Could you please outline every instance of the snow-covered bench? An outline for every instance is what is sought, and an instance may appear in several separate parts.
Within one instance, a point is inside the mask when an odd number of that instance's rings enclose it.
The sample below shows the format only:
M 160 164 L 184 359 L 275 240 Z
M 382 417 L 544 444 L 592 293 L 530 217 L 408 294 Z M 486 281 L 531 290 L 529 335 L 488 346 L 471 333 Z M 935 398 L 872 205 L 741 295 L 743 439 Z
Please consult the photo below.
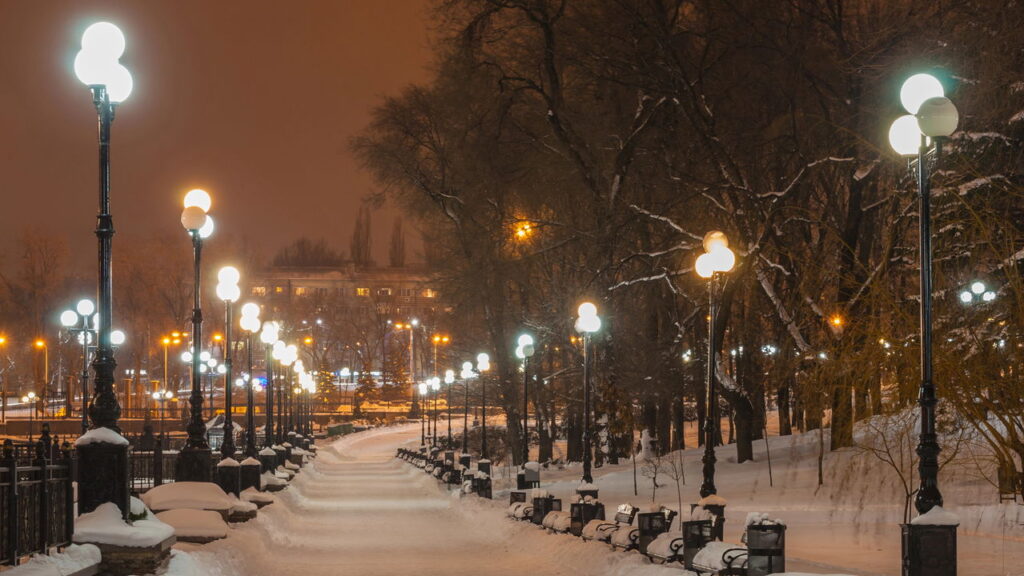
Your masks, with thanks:
M 571 525 L 571 515 L 569 511 L 557 510 L 553 510 L 546 515 L 542 522 L 542 526 L 547 529 L 557 533 L 567 533 Z
M 535 488 L 530 491 L 530 497 L 532 500 L 532 516 L 531 520 L 535 524 L 543 526 L 544 519 L 551 511 L 561 511 L 561 500 L 557 499 L 546 490 Z
M 531 519 L 533 510 L 532 503 L 524 502 L 515 502 L 510 505 L 506 512 L 509 517 L 515 519 L 515 520 L 526 521 Z
M 699 574 L 715 574 L 723 576 L 730 575 L 745 575 L 747 563 L 747 548 L 740 544 L 735 544 L 717 541 L 711 541 L 695 555 L 693 562 L 693 571 Z
M 684 538 L 679 534 L 668 531 L 660 534 L 652 542 L 647 545 L 646 554 L 651 560 L 660 563 L 666 563 L 675 562 L 681 560 L 681 556 L 684 548 Z
M 609 542 L 614 533 L 618 532 L 620 528 L 624 528 L 628 529 L 632 524 L 637 512 L 637 508 L 629 504 L 624 504 L 619 506 L 613 521 L 609 521 L 596 519 L 592 520 L 585 525 L 581 533 L 583 539 L 588 541 L 592 540 L 594 541 Z
M 637 524 L 638 534 L 637 547 L 642 554 L 647 554 L 648 545 L 656 539 L 659 535 L 669 532 L 674 519 L 678 512 L 663 506 L 652 505 L 641 510 L 637 517 Z

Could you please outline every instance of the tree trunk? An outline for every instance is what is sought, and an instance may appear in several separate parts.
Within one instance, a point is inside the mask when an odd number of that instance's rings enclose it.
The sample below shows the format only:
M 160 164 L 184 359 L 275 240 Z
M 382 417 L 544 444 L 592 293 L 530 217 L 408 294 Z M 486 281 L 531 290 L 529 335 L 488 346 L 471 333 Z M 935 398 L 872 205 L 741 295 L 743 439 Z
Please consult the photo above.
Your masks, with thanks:
M 779 425 L 779 436 L 787 436 L 792 434 L 792 426 L 790 416 L 789 400 L 790 390 L 788 383 L 779 387 L 777 394 L 777 401 Z
M 737 462 L 742 463 L 748 461 L 753 460 L 753 443 L 756 424 L 755 409 L 747 399 L 743 398 L 739 398 L 733 403 L 735 415 L 735 429 L 737 456 Z

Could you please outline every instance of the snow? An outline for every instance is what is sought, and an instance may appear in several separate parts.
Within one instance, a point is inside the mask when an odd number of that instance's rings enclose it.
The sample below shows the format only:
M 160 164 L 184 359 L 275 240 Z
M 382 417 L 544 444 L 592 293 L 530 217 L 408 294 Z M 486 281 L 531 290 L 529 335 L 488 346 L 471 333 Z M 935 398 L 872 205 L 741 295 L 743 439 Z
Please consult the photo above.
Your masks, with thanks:
M 593 491 L 598 490 L 598 486 L 594 483 L 582 482 L 582 480 L 576 488 L 577 491 Z
M 779 519 L 771 519 L 768 514 L 757 512 L 749 512 L 746 517 L 745 526 L 760 525 L 785 525 L 783 521 Z
M 712 541 L 699 551 L 693 559 L 694 567 L 698 566 L 710 570 L 723 570 L 731 565 L 728 561 L 746 555 L 746 548 L 741 545 L 717 541 Z
M 680 534 L 676 532 L 669 531 L 661 534 L 653 541 L 647 545 L 647 553 L 665 559 L 674 557 L 677 552 L 673 550 L 673 546 L 677 550 L 682 550 L 682 538 Z
M 240 498 L 245 501 L 257 503 L 271 503 L 275 501 L 274 496 L 265 492 L 262 492 L 253 487 L 251 487 L 241 491 Z
M 552 496 L 547 490 L 539 488 L 531 489 L 529 498 L 530 497 L 531 499 L 536 498 L 548 498 Z
M 728 501 L 724 498 L 716 494 L 712 494 L 699 500 L 697 503 L 698 506 L 726 506 Z
M 152 510 L 160 511 L 178 509 L 189 509 L 222 511 L 227 510 L 231 507 L 231 500 L 225 492 L 216 484 L 209 482 L 178 482 L 154 487 L 142 495 L 143 502 Z
M 108 544 L 129 547 L 142 547 L 155 546 L 173 535 L 173 529 L 155 518 L 137 521 L 130 525 L 123 520 L 120 509 L 114 503 L 106 503 L 99 506 L 92 512 L 80 515 L 76 520 L 73 541 L 79 543 Z
M 157 518 L 174 529 L 175 536 L 179 538 L 223 538 L 227 536 L 228 527 L 219 513 L 211 510 L 180 509 L 162 511 L 156 514 Z
M 230 513 L 247 513 L 256 511 L 258 507 L 256 504 L 249 500 L 241 500 L 233 495 L 229 495 L 231 499 L 231 504 Z
M 72 544 L 59 553 L 48 555 L 35 555 L 29 561 L 14 568 L 4 572 L 5 576 L 67 576 L 99 564 L 101 557 L 99 548 L 90 544 L 77 545 Z
M 141 500 L 133 496 L 130 499 L 130 514 L 134 516 L 141 516 L 144 514 L 148 514 L 149 510 Z
M 912 519 L 910 523 L 914 525 L 929 525 L 958 526 L 960 523 L 960 518 L 954 513 L 944 509 L 940 506 L 935 506 L 928 512 Z
M 540 463 L 534 461 L 530 461 L 525 463 L 524 468 L 531 471 L 538 472 L 540 471 L 541 467 Z
M 75 441 L 75 447 L 96 443 L 105 443 L 117 445 L 128 445 L 129 441 L 117 432 L 109 428 L 103 427 L 88 430 Z
M 286 485 L 287 481 L 274 475 L 269 472 L 264 472 L 261 476 L 261 486 L 275 486 Z
M 262 456 L 276 456 L 277 453 L 271 448 L 265 448 L 261 450 L 260 449 L 259 455 Z
M 216 467 L 239 467 L 240 463 L 233 458 L 228 457 L 221 460 L 217 463 Z
M 261 462 L 257 459 L 252 457 L 245 458 L 240 464 L 242 466 L 260 466 Z

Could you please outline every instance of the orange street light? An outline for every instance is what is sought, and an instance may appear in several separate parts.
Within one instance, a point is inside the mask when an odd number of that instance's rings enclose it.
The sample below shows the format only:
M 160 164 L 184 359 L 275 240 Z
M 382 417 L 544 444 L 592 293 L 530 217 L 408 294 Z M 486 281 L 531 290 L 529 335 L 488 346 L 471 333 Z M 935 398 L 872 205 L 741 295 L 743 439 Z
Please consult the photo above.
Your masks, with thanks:
M 829 320 L 830 324 L 836 327 L 842 327 L 845 321 L 842 316 L 838 314 L 834 314 Z
M 534 233 L 534 228 L 532 224 L 528 222 L 520 222 L 515 226 L 514 233 L 515 239 L 519 241 L 523 241 L 529 238 Z

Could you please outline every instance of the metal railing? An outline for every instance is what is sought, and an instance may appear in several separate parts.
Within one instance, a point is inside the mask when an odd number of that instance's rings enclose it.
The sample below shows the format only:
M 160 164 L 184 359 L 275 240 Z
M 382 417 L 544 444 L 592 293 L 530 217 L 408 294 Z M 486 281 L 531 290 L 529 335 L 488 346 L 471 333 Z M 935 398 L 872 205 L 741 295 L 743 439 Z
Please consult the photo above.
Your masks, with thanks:
M 16 451 L 14 443 L 9 439 L 4 441 L 0 469 L 0 565 L 15 565 L 25 556 L 37 553 L 46 553 L 53 548 L 61 548 L 70 544 L 74 528 L 74 493 L 72 483 L 74 472 L 74 453 L 67 442 L 57 450 L 47 432 L 35 445 L 35 457 L 29 466 L 23 463 L 25 455 Z

